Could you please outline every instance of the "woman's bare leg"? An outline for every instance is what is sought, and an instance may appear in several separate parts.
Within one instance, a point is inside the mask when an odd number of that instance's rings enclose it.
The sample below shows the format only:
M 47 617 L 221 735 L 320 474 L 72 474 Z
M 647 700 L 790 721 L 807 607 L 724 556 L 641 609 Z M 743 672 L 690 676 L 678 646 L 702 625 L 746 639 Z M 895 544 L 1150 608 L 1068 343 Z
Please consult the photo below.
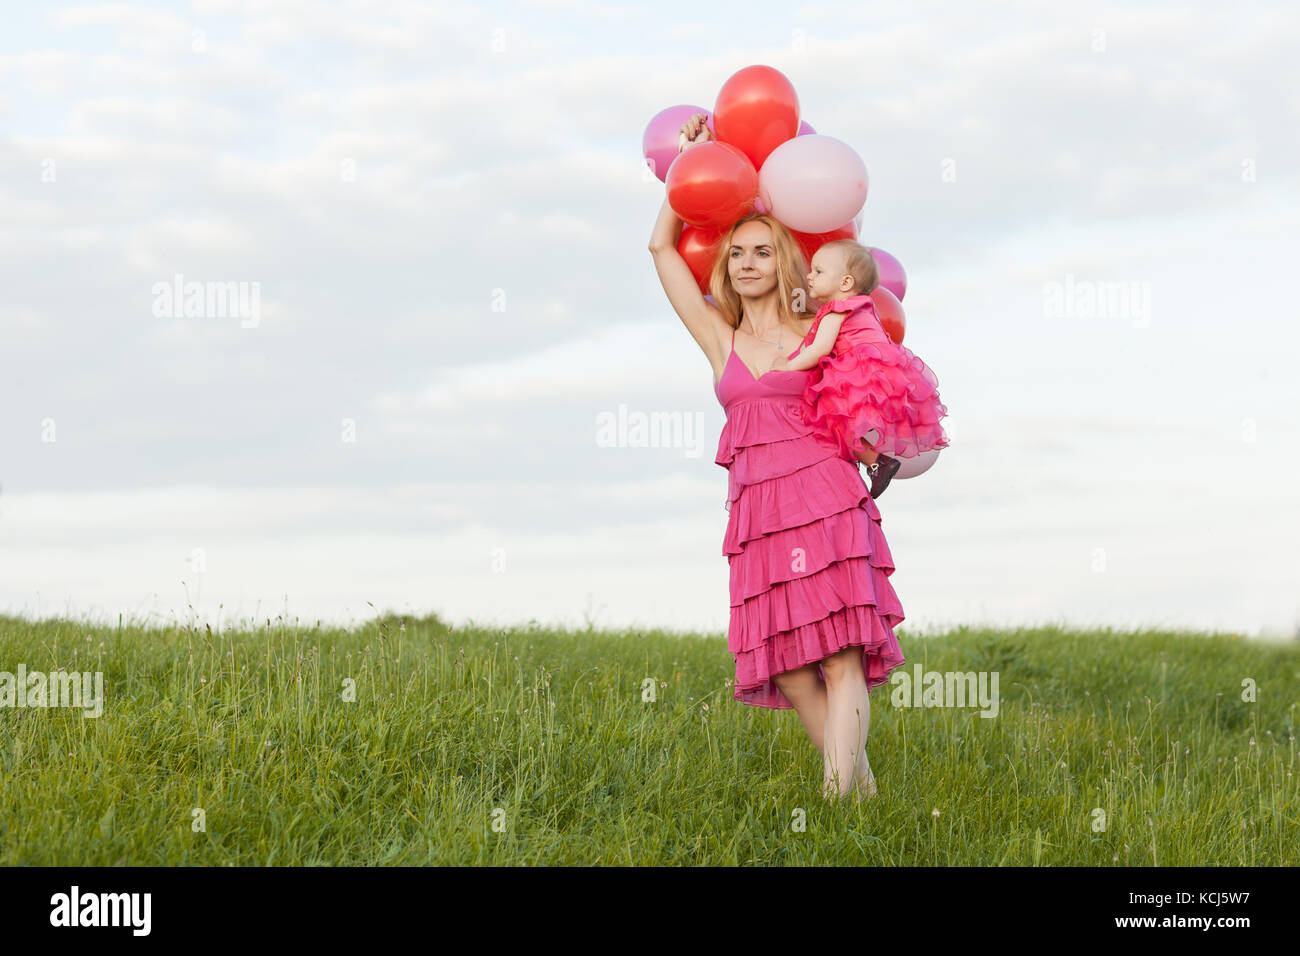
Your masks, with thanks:
M 862 664 L 863 647 L 851 646 L 825 659 L 821 664 L 826 677 L 827 713 L 823 751 L 825 772 L 824 791 L 827 796 L 843 796 L 851 793 L 857 798 L 875 795 L 875 784 L 865 752 L 870 722 L 870 705 Z
M 827 689 L 818 672 L 818 664 L 814 663 L 774 676 L 773 681 L 794 706 L 806 730 L 819 753 L 824 753 L 823 738 L 827 714 Z

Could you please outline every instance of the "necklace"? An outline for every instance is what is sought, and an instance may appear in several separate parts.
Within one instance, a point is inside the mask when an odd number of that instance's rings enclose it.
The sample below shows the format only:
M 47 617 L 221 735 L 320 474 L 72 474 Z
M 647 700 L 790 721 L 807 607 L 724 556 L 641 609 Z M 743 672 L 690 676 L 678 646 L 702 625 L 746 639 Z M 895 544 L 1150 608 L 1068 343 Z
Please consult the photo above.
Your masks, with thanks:
M 755 332 L 749 333 L 754 335 L 755 337 L 768 344 L 776 345 L 778 352 L 783 351 L 783 347 L 781 344 L 781 333 L 784 326 L 778 328 L 778 342 L 773 342 L 762 338 Z

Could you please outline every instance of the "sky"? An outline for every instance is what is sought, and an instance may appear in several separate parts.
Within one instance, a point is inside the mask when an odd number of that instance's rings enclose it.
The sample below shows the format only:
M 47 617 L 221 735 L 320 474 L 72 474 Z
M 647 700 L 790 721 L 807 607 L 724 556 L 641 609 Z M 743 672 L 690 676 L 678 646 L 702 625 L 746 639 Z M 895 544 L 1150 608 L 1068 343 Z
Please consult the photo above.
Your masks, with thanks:
M 900 636 L 964 625 L 1176 628 L 1293 637 L 1300 622 L 1300 508 L 1294 486 L 1300 467 L 1300 335 L 1291 301 L 1300 219 L 1300 91 L 1292 80 L 1300 10 L 1280 4 L 797 3 L 782 8 L 678 3 L 206 2 L 17 5 L 0 39 L 0 614 L 156 621 L 319 620 L 348 626 L 391 610 L 474 624 L 727 631 L 726 472 L 713 461 L 724 420 L 707 361 L 664 297 L 646 246 L 665 191 L 641 157 L 642 131 L 660 109 L 686 103 L 711 111 L 721 85 L 740 68 L 765 63 L 790 78 L 807 122 L 853 147 L 869 170 L 861 240 L 896 256 L 907 270 L 905 344 L 937 372 L 950 443 L 927 474 L 894 482 L 879 503 L 906 618 Z M 649 447 L 602 438 L 602 419 L 661 413 L 690 427 Z M 165 290 L 192 281 L 238 293 L 191 313 Z M 1119 287 L 1136 294 L 1124 308 L 1089 308 L 1087 295 Z

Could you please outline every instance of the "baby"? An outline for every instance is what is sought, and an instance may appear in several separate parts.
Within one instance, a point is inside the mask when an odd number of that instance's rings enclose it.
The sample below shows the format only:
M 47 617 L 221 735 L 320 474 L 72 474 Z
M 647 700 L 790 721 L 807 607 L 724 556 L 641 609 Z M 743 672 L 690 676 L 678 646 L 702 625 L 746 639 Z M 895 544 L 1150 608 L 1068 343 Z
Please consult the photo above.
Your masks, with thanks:
M 878 270 L 869 249 L 852 239 L 840 239 L 823 244 L 814 255 L 806 283 L 814 301 L 822 302 L 800 352 L 799 348 L 787 359 L 778 361 L 772 368 L 792 371 L 819 368 L 821 375 L 811 375 L 805 390 L 804 416 L 808 423 L 835 436 L 846 459 L 866 461 L 872 478 L 871 498 L 879 498 L 902 463 L 896 457 L 912 457 L 924 451 L 949 445 L 939 420 L 948 412 L 938 397 L 936 375 L 910 350 L 894 343 L 883 330 L 869 294 L 878 284 Z

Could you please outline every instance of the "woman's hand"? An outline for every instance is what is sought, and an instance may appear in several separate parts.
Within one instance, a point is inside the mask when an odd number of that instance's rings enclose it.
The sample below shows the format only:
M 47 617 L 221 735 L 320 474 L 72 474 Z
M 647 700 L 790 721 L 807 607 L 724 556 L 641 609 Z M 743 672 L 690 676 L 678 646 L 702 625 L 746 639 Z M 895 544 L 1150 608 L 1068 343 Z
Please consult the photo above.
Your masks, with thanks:
M 679 134 L 679 153 L 691 145 L 708 141 L 710 137 L 710 133 L 706 124 L 707 114 L 699 113 L 693 115 L 688 121 L 682 124 Z

